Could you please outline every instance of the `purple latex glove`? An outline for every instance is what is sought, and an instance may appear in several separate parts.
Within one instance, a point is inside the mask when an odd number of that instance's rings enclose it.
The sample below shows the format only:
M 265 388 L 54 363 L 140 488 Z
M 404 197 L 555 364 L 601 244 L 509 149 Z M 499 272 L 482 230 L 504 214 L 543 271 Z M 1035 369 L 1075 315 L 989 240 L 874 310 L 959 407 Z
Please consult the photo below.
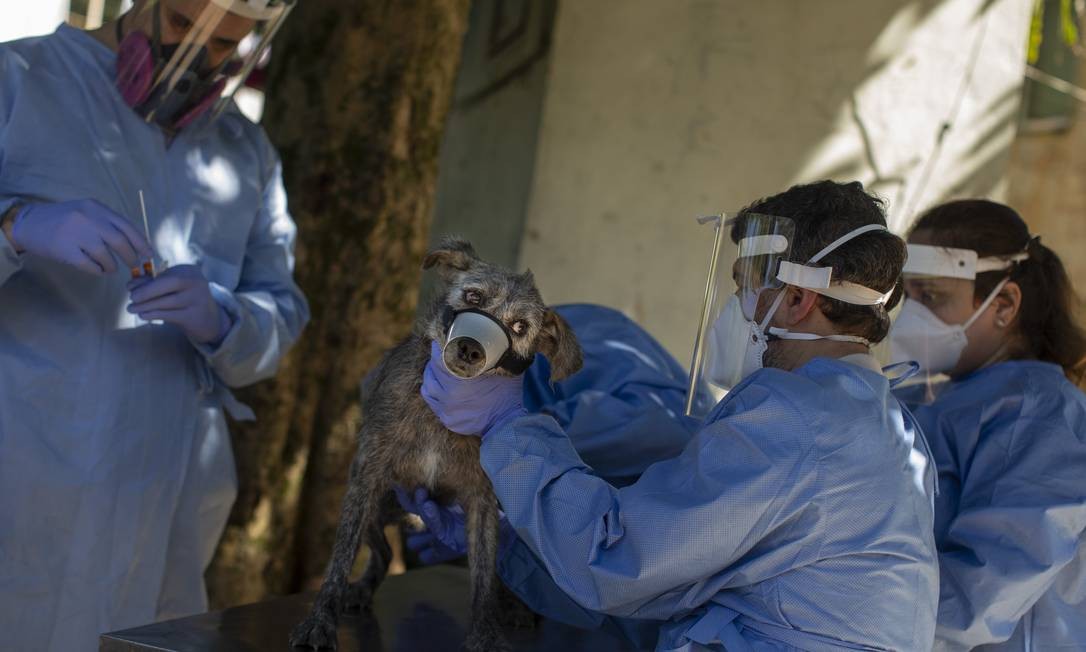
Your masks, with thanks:
M 203 344 L 212 344 L 221 341 L 233 323 L 229 314 L 212 296 L 208 282 L 199 269 L 192 265 L 181 265 L 169 268 L 150 281 L 145 277 L 129 281 L 128 286 L 132 303 L 127 308 L 128 312 L 135 314 L 146 321 L 159 320 L 176 325 L 193 341 Z
M 448 561 L 462 557 L 466 554 L 467 548 L 464 512 L 459 506 L 445 507 L 430 499 L 427 490 L 423 487 L 416 488 L 411 496 L 400 486 L 395 486 L 394 490 L 398 500 L 403 509 L 418 516 L 426 526 L 426 531 L 408 534 L 406 542 L 409 548 L 415 552 L 423 563 L 428 565 Z
M 430 361 L 426 365 L 421 391 L 422 397 L 442 423 L 450 430 L 458 434 L 484 436 L 495 426 L 504 421 L 526 413 L 522 405 L 523 387 L 523 374 L 513 377 L 491 374 L 469 379 L 460 378 L 449 371 L 444 363 L 440 346 L 432 342 Z
M 423 563 L 428 565 L 457 559 L 467 554 L 467 547 L 464 512 L 457 503 L 449 507 L 443 506 L 430 499 L 428 492 L 425 487 L 417 487 L 411 495 L 401 487 L 394 486 L 394 490 L 401 507 L 406 511 L 418 516 L 426 526 L 426 531 L 409 534 L 406 541 L 409 548 L 415 552 Z M 516 535 L 504 514 L 499 509 L 499 558 L 503 556 L 508 546 L 512 544 Z
M 85 272 L 98 275 L 114 273 L 117 267 L 114 257 L 120 259 L 129 269 L 152 257 L 152 250 L 143 235 L 125 219 L 95 200 L 79 200 L 66 202 L 31 204 L 26 206 L 15 216 L 12 226 L 12 246 L 19 252 L 25 252 L 73 266 Z

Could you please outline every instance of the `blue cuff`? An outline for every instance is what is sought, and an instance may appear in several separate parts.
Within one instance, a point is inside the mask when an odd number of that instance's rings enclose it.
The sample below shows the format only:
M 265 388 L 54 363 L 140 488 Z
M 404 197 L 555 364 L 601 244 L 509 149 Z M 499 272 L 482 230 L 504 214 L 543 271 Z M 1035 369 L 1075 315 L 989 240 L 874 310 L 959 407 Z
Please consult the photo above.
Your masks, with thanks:
M 482 435 L 484 438 L 491 433 L 499 430 L 516 420 L 529 414 L 525 408 L 521 405 L 516 405 L 500 415 L 493 422 Z
M 190 340 L 195 348 L 211 363 L 224 351 L 229 350 L 233 341 L 237 339 L 243 311 L 241 304 L 229 290 L 214 282 L 209 282 L 209 288 L 213 298 L 227 318 L 230 323 L 218 341 L 209 343 L 202 343 Z

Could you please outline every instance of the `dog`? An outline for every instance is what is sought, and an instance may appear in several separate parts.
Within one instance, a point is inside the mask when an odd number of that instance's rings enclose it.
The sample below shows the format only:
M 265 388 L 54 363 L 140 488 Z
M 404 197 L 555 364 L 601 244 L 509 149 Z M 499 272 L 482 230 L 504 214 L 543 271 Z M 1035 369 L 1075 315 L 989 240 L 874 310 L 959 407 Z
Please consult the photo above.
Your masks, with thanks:
M 463 648 L 472 652 L 508 649 L 499 621 L 499 592 L 503 588 L 496 574 L 500 506 L 479 461 L 480 438 L 456 434 L 445 428 L 419 394 L 424 370 L 431 356 L 431 342 L 444 346 L 455 316 L 464 312 L 486 315 L 501 326 L 508 338 L 507 364 L 482 373 L 514 375 L 522 372 L 539 352 L 549 360 L 552 380 L 563 379 L 582 368 L 582 351 L 569 325 L 543 302 L 530 271 L 520 275 L 480 260 L 469 242 L 456 238 L 446 238 L 424 258 L 423 269 L 437 268 L 441 287 L 426 317 L 419 320 L 412 335 L 388 352 L 363 385 L 363 421 L 343 503 L 331 562 L 309 616 L 294 628 L 289 640 L 293 647 L 335 649 L 338 614 L 345 609 L 367 609 L 387 571 L 391 553 L 381 529 L 404 515 L 392 490 L 395 484 L 408 489 L 426 486 L 434 500 L 444 504 L 459 503 L 465 511 L 471 586 L 471 623 Z M 470 340 L 460 340 L 458 345 L 445 347 L 442 360 L 453 373 L 469 377 L 479 372 L 486 361 L 481 347 Z M 358 582 L 348 585 L 348 577 L 363 536 L 371 552 L 364 574 Z

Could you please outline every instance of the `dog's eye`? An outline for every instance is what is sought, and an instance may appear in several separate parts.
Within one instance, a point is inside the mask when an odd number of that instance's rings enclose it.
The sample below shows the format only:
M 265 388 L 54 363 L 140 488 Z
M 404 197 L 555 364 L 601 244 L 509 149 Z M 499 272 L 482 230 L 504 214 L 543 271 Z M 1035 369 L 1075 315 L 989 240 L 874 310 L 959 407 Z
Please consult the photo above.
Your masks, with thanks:
M 463 298 L 464 302 L 470 305 L 479 305 L 482 301 L 482 296 L 480 292 L 473 290 L 466 290 L 463 294 Z
M 525 334 L 528 329 L 528 323 L 522 320 L 518 320 L 513 323 L 510 328 L 515 335 L 521 336 Z

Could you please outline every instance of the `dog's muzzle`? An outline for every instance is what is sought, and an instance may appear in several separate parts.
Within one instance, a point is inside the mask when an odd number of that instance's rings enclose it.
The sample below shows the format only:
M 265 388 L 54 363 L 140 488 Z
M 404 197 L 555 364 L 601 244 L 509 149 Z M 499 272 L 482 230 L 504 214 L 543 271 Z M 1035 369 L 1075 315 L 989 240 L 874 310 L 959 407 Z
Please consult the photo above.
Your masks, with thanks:
M 533 362 L 534 358 L 525 358 L 514 352 L 512 345 L 512 336 L 507 327 L 488 313 L 473 309 L 457 311 L 447 308 L 443 320 L 447 329 L 446 342 L 443 348 L 443 355 L 450 350 L 469 357 L 467 361 L 474 365 L 481 362 L 478 371 L 467 377 L 473 377 L 494 369 L 501 369 L 515 375 L 523 373 Z M 449 369 L 453 374 L 464 376 L 455 370 Z

